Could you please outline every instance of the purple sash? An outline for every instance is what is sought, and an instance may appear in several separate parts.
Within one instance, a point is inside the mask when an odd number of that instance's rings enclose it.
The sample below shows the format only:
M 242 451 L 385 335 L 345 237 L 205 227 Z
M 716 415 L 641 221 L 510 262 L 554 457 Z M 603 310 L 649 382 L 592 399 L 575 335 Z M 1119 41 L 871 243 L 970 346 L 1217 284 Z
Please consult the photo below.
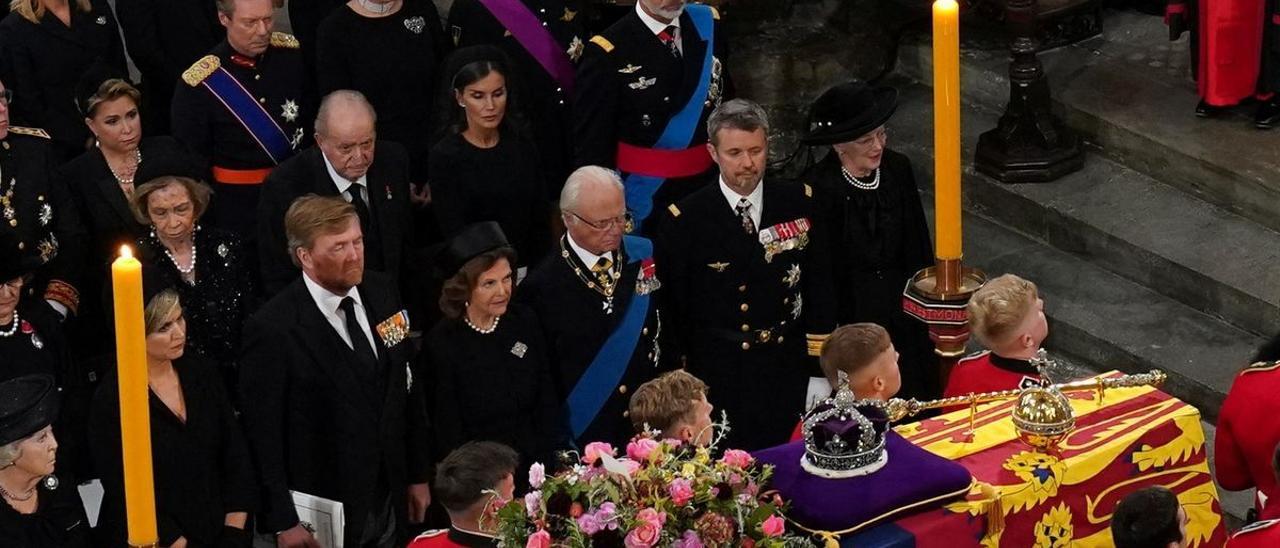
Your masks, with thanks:
M 574 70 L 567 53 L 537 17 L 519 0 L 478 0 L 482 5 L 507 29 L 521 46 L 536 60 L 567 94 L 571 94 L 574 83 Z

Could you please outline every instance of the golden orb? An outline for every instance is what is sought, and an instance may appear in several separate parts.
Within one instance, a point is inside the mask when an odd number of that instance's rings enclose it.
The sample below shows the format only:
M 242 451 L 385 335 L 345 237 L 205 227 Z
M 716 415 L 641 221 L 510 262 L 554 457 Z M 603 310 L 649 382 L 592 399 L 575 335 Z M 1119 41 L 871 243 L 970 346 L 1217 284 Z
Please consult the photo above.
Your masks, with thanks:
M 1012 412 L 1012 419 L 1021 440 L 1028 445 L 1042 452 L 1050 451 L 1075 428 L 1074 414 L 1068 398 L 1059 390 L 1049 387 L 1032 386 L 1023 390 L 1018 397 Z

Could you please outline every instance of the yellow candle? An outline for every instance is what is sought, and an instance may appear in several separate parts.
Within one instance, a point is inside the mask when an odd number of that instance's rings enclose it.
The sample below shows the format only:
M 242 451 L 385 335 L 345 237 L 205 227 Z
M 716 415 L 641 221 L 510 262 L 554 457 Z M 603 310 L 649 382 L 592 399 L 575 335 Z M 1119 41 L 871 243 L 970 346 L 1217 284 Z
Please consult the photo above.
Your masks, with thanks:
M 141 265 L 128 246 L 122 246 L 120 256 L 112 265 L 112 273 L 122 448 L 128 539 L 130 546 L 153 546 L 158 542 L 153 482 L 151 440 L 149 422 L 149 394 L 145 343 Z
M 936 255 L 939 260 L 959 260 L 962 256 L 961 208 L 960 105 L 959 38 L 958 33 L 959 16 L 957 0 L 936 0 L 933 5 L 933 62 L 935 154 L 935 203 Z

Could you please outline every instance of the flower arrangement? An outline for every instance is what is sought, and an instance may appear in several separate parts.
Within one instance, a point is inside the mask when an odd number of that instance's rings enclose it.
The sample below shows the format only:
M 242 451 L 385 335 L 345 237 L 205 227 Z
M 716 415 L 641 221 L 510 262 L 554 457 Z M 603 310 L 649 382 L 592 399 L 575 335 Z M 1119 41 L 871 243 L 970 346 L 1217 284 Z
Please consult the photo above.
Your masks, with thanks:
M 588 444 L 580 455 L 569 453 L 569 467 L 549 478 L 542 464 L 534 464 L 528 474 L 533 491 L 501 508 L 497 517 L 500 546 L 514 548 L 607 548 L 614 547 L 637 548 L 663 547 L 686 548 L 740 547 L 759 548 L 781 548 L 813 545 L 805 538 L 788 535 L 782 515 L 784 505 L 778 496 L 762 497 L 762 489 L 772 473 L 772 467 L 757 465 L 746 451 L 729 450 L 716 460 L 708 447 L 693 447 L 674 440 L 660 441 L 641 435 L 628 444 L 622 457 L 613 446 L 599 442 Z

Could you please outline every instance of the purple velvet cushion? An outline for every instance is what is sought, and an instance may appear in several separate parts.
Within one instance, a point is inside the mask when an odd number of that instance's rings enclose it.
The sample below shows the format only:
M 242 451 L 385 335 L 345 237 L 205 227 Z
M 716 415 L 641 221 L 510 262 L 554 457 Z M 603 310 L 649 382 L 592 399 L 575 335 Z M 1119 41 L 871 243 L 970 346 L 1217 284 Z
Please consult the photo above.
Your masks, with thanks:
M 971 476 L 964 467 L 913 445 L 891 430 L 886 436 L 886 447 L 889 457 L 886 466 L 869 475 L 843 479 L 828 479 L 815 476 L 803 470 L 799 462 L 804 453 L 804 444 L 800 441 L 758 451 L 752 455 L 761 462 L 774 465 L 775 469 L 769 487 L 778 490 L 783 498 L 792 504 L 788 514 L 791 519 L 810 529 L 828 531 L 843 531 L 855 528 L 861 528 L 895 518 L 900 515 L 938 507 L 964 494 L 971 482 Z

